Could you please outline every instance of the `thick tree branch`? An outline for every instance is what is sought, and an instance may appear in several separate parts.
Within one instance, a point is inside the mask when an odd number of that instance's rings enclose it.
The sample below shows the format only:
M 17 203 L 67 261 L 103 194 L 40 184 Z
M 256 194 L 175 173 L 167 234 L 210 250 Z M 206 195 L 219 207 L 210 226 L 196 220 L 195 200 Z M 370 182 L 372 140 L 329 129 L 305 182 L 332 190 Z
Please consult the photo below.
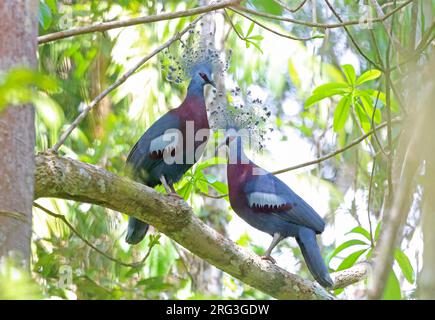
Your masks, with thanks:
M 219 2 L 204 6 L 199 7 L 176 12 L 165 13 L 118 21 L 102 22 L 88 26 L 80 27 L 45 35 L 38 37 L 38 43 L 42 44 L 74 36 L 97 32 L 101 32 L 113 29 L 155 22 L 197 15 L 220 9 L 240 3 L 241 0 L 227 0 L 225 1 Z
M 332 275 L 334 282 L 334 289 L 343 288 L 363 280 L 366 279 L 371 271 L 371 262 L 365 261 L 356 264 L 351 268 L 340 271 L 333 274 Z
M 184 201 L 175 200 L 148 187 L 89 164 L 65 158 L 60 158 L 51 154 L 41 154 L 36 157 L 35 192 L 35 198 L 44 197 L 55 197 L 100 205 L 133 216 L 149 223 L 190 251 L 218 268 L 249 285 L 279 299 L 335 299 L 332 295 L 318 285 L 293 274 L 289 273 L 277 266 L 263 260 L 256 255 L 240 247 L 200 221 L 193 213 L 190 207 Z M 356 272 L 350 277 L 351 270 L 332 275 L 338 284 L 347 284 L 361 280 L 367 275 L 363 272 Z

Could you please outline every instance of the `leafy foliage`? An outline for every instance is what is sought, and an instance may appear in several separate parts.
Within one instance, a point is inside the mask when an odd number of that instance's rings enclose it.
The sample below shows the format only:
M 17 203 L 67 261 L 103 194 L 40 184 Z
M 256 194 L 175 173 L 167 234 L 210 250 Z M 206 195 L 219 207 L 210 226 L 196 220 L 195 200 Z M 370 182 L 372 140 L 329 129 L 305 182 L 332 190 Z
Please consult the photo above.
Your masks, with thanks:
M 337 104 L 334 114 L 333 126 L 335 133 L 343 129 L 349 116 L 353 112 L 358 120 L 359 124 L 365 132 L 370 132 L 373 122 L 378 125 L 381 121 L 381 110 L 377 107 L 376 103 L 382 93 L 375 90 L 361 88 L 362 84 L 375 80 L 381 76 L 380 70 L 368 70 L 358 77 L 356 77 L 355 71 L 352 65 L 342 65 L 342 70 L 346 78 L 346 82 L 333 82 L 322 85 L 313 90 L 313 94 L 305 101 L 305 107 L 307 108 L 326 98 L 338 96 L 341 98 Z
M 251 90 L 267 98 L 277 129 L 268 154 L 258 156 L 265 167 L 279 169 L 295 159 L 322 155 L 342 147 L 383 121 L 389 107 L 395 117 L 403 115 L 396 92 L 387 107 L 386 74 L 363 57 L 341 28 L 324 30 L 269 20 L 275 27 L 299 37 L 309 37 L 318 32 L 324 32 L 324 38 L 299 43 L 278 38 L 247 20 L 233 13 L 234 29 L 226 21 L 225 47 L 234 49 L 228 80 L 239 84 L 244 92 Z M 209 267 L 154 230 L 138 247 L 128 247 L 123 240 L 127 216 L 100 207 L 60 200 L 43 200 L 43 204 L 56 213 L 63 214 L 80 233 L 100 250 L 123 262 L 138 261 L 150 252 L 146 262 L 142 267 L 130 268 L 109 260 L 90 248 L 61 221 L 35 209 L 32 248 L 32 280 L 20 273 L 20 280 L 12 281 L 10 275 L 20 269 L 11 264 L 0 271 L 0 298 L 135 299 L 270 298 L 226 275 L 217 275 L 219 288 L 205 289 L 200 282 L 209 281 L 208 272 L 197 271 Z M 192 17 L 83 35 L 39 46 L 39 72 L 19 69 L 0 76 L 0 111 L 9 105 L 31 102 L 36 106 L 36 152 L 52 147 L 66 126 L 74 120 L 83 106 L 122 75 L 132 64 L 189 23 Z M 387 160 L 379 156 L 388 140 L 380 134 L 376 143 L 372 138 L 300 174 L 290 174 L 284 178 L 324 216 L 328 226 L 322 238 L 330 270 L 343 270 L 371 257 L 381 231 L 380 215 L 386 196 Z M 185 89 L 166 82 L 158 60 L 153 60 L 97 105 L 60 149 L 60 154 L 103 167 L 122 176 L 127 154 L 139 137 L 161 114 L 178 105 Z M 260 255 L 270 240 L 234 219 L 226 199 L 209 199 L 206 195 L 224 196 L 229 191 L 221 169 L 224 159 L 210 157 L 195 165 L 176 186 L 178 193 L 186 199 L 201 219 Z M 137 0 L 69 2 L 54 0 L 39 0 L 39 35 L 99 22 L 117 20 L 180 10 L 197 6 L 195 1 L 141 1 Z M 414 233 L 408 231 L 407 238 L 395 251 L 395 263 L 390 273 L 383 299 L 409 298 L 408 288 L 414 290 L 417 276 L 415 260 L 407 247 Z M 423 39 L 430 30 L 421 0 L 418 23 L 414 23 L 409 6 L 395 16 L 401 21 L 392 25 L 393 38 L 400 42 L 399 50 L 393 50 L 391 62 L 403 61 L 416 54 L 411 34 Z M 382 24 L 375 24 L 372 30 L 356 25 L 349 27 L 367 56 L 381 66 L 385 63 L 390 38 Z M 275 254 L 286 258 L 283 267 L 308 277 L 308 269 L 298 262 L 302 259 L 300 250 L 284 241 Z M 290 16 L 275 0 L 248 0 L 243 5 L 260 12 L 284 16 Z M 354 1 L 335 2 L 336 10 L 360 18 L 359 3 Z M 313 21 L 311 4 L 307 3 L 290 17 L 304 21 Z M 337 23 L 324 6 L 319 3 L 315 9 L 318 21 Z M 362 226 L 367 216 L 377 226 L 374 232 Z M 407 91 L 401 85 L 399 76 L 392 72 L 391 76 L 399 91 Z M 58 280 L 69 275 L 71 281 L 62 286 Z M 405 64 L 400 66 L 400 73 L 409 72 L 409 67 Z M 352 293 L 341 290 L 337 294 L 352 298 Z M 399 132 L 393 127 L 393 143 Z

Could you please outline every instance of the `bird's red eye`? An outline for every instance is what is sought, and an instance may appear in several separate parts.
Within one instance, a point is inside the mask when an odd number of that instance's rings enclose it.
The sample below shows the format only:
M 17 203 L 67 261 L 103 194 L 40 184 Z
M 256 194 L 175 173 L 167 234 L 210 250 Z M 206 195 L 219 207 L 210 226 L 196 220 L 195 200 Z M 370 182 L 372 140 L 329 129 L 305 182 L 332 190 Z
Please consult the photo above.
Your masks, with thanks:
M 204 81 L 209 82 L 209 80 L 206 74 L 201 72 L 199 74 Z

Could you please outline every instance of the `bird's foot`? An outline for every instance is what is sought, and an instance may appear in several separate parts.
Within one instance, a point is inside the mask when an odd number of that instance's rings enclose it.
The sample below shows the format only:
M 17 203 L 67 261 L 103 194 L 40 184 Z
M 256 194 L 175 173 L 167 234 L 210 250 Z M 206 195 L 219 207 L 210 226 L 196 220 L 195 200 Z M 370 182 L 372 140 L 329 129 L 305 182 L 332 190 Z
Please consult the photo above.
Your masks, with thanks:
M 167 195 L 176 199 L 177 200 L 183 200 L 185 199 L 174 191 L 167 194 Z
M 266 260 L 274 264 L 276 264 L 276 261 L 272 256 L 268 255 L 264 255 L 259 257 L 263 260 Z

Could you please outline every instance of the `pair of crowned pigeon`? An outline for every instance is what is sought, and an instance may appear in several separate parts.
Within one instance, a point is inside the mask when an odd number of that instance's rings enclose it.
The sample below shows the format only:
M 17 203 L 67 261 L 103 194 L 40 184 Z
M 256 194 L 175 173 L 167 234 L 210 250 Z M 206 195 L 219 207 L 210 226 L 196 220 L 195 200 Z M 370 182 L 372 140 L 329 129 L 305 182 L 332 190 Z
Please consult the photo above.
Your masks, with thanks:
M 309 270 L 318 283 L 325 287 L 332 287 L 333 283 L 322 257 L 315 237 L 324 231 L 325 223 L 315 210 L 279 179 L 258 166 L 244 155 L 244 138 L 236 133 L 243 129 L 247 129 L 248 133 L 258 129 L 258 121 L 251 115 L 250 125 L 246 125 L 247 104 L 239 115 L 230 114 L 224 107 L 211 112 L 220 119 L 224 119 L 222 129 L 226 130 L 225 141 L 228 151 L 227 175 L 231 207 L 242 219 L 255 228 L 271 235 L 273 239 L 263 258 L 275 263 L 270 253 L 283 238 L 294 237 L 299 245 Z M 176 59 L 168 51 L 167 58 L 176 62 L 175 66 L 171 65 L 162 66 L 168 71 L 168 80 L 180 83 L 184 77 L 190 81 L 185 99 L 180 106 L 169 111 L 155 122 L 142 136 L 132 149 L 127 159 L 127 167 L 133 179 L 151 187 L 162 184 L 169 195 L 177 196 L 173 184 L 180 180 L 185 172 L 190 169 L 200 156 L 209 137 L 210 128 L 204 92 L 206 85 L 215 86 L 211 76 L 215 73 L 221 72 L 226 68 L 217 51 L 202 41 L 199 45 L 182 46 L 182 52 Z M 130 244 L 137 244 L 146 236 L 149 225 L 133 217 L 129 217 L 126 241 Z M 187 141 L 194 138 L 187 132 L 193 123 L 193 133 L 201 131 L 205 133 L 202 141 Z M 180 161 L 166 161 L 165 156 L 174 156 L 175 152 L 181 156 Z M 167 135 L 171 130 L 179 133 L 176 139 L 169 139 Z M 193 162 L 186 159 L 193 154 Z M 251 105 L 261 101 L 257 100 L 251 101 Z M 236 95 L 240 93 L 238 87 Z M 246 117 L 239 121 L 241 117 Z

